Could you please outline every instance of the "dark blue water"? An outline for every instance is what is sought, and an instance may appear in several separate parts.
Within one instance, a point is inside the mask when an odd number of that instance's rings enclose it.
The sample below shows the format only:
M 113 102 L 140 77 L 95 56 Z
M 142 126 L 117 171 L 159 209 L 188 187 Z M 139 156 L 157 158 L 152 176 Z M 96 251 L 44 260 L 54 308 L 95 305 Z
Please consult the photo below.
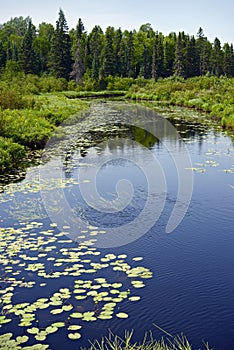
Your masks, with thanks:
M 144 159 L 147 168 L 151 163 L 151 159 L 146 149 L 151 152 L 160 165 L 166 185 L 163 189 L 160 177 L 154 172 L 157 195 L 160 199 L 159 204 L 166 198 L 159 218 L 151 228 L 137 239 L 127 244 L 123 242 L 110 248 L 92 246 L 99 251 L 102 257 L 109 253 L 117 255 L 126 254 L 126 262 L 133 266 L 144 266 L 154 273 L 152 278 L 144 279 L 145 287 L 134 290 L 132 295 L 142 296 L 139 302 L 131 302 L 126 299 L 117 305 L 119 311 L 129 314 L 128 319 L 119 319 L 115 316 L 111 319 L 88 322 L 78 319 L 74 322 L 82 325 L 82 338 L 74 342 L 68 339 L 66 327 L 47 337 L 43 344 L 49 344 L 51 349 L 78 348 L 82 346 L 88 346 L 88 342 L 107 334 L 109 329 L 123 337 L 125 330 L 135 329 L 134 339 L 140 341 L 146 331 L 152 330 L 155 337 L 160 339 L 165 334 L 152 325 L 158 325 L 172 335 L 185 334 L 195 349 L 201 347 L 203 341 L 208 342 L 212 348 L 225 350 L 234 348 L 234 220 L 233 210 L 234 198 L 234 152 L 232 140 L 228 136 L 198 125 L 188 125 L 177 119 L 178 129 L 183 123 L 183 128 L 186 132 L 181 134 L 191 159 L 193 169 L 185 169 L 189 174 L 193 174 L 193 190 L 190 205 L 182 221 L 170 235 L 165 232 L 168 221 L 177 199 L 178 185 L 178 176 L 172 155 L 165 147 L 165 140 L 172 146 L 179 157 L 183 157 L 184 150 L 180 145 L 181 141 L 170 138 L 166 133 L 160 142 L 150 134 L 141 135 L 138 130 L 117 131 L 115 136 L 107 133 L 98 140 L 85 146 L 85 153 L 78 147 L 69 152 L 69 161 L 62 165 L 62 174 L 57 175 L 58 164 L 51 161 L 46 169 L 53 169 L 44 183 L 53 193 L 60 178 L 65 186 L 59 185 L 74 214 L 96 230 L 114 228 L 129 223 L 140 215 L 149 196 L 147 176 L 142 169 L 140 159 Z M 46 257 L 41 256 L 37 262 L 43 262 L 48 273 L 57 270 L 50 259 L 64 258 L 64 249 L 68 251 L 78 247 L 76 242 L 66 242 L 68 236 L 53 240 L 60 230 L 51 224 L 56 216 L 49 217 L 41 196 L 43 178 L 38 177 L 38 168 L 31 168 L 25 180 L 21 183 L 9 185 L 1 195 L 0 210 L 0 222 L 2 228 L 11 227 L 15 229 L 23 228 L 24 240 L 41 237 L 45 247 L 51 247 L 46 252 Z M 22 255 L 35 256 L 35 251 L 21 243 L 13 260 L 23 263 L 19 276 L 27 281 L 36 281 L 35 285 L 29 289 L 16 286 L 12 298 L 13 305 L 26 300 L 31 303 L 40 298 L 49 297 L 60 288 L 73 288 L 75 277 L 63 275 L 55 279 L 45 279 L 36 272 L 27 273 L 28 260 Z M 78 183 L 81 166 L 87 169 L 82 176 L 93 176 L 92 165 L 102 164 L 95 178 L 97 191 L 105 202 L 117 199 L 116 184 L 121 179 L 125 179 L 132 184 L 133 194 L 129 203 L 120 210 L 105 213 L 90 205 L 82 196 L 82 188 Z M 122 283 L 125 289 L 132 289 L 129 279 L 120 271 L 116 273 L 105 268 L 97 272 L 79 276 L 75 279 L 92 279 L 100 277 L 110 279 L 114 282 Z M 60 314 L 55 317 L 46 310 L 37 311 L 37 318 L 42 329 L 56 321 L 67 321 L 68 314 Z M 0 329 L 1 334 L 12 332 L 15 336 L 24 334 L 25 330 L 17 326 L 18 320 L 15 315 L 11 323 L 3 325 Z M 6 246 L 1 237 L 1 246 L 2 278 L 15 276 L 11 271 L 6 274 L 6 266 L 10 267 Z M 68 301 L 82 312 L 91 311 L 93 304 L 89 299 L 77 302 L 73 297 Z M 64 221 L 64 231 L 69 232 L 69 219 L 61 216 Z M 88 255 L 83 258 L 98 262 L 101 257 Z M 55 197 L 54 207 L 61 205 L 58 193 Z M 131 260 L 135 257 L 143 257 L 143 261 L 137 262 Z M 38 343 L 31 335 L 28 344 Z M 51 234 L 43 236 L 42 231 L 52 230 Z M 83 228 L 77 228 L 77 235 L 82 235 Z M 4 282 L 1 289 L 8 288 L 8 284 Z M 48 283 L 44 288 L 39 285 L 44 282 Z M 149 221 L 153 213 L 147 212 Z M 13 273 L 19 267 L 14 264 Z M 100 118 L 104 118 L 100 107 Z M 95 234 L 88 239 L 96 238 Z M 32 227 L 26 225 L 33 222 Z M 90 186 L 87 180 L 86 186 Z

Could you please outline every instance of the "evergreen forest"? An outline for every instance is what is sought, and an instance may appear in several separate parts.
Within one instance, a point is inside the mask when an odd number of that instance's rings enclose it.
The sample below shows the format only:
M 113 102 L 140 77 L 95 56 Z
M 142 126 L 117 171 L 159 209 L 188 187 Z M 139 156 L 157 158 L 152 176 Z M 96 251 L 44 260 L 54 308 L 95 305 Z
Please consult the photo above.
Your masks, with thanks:
M 217 37 L 212 44 L 204 34 L 203 29 L 199 28 L 196 36 L 181 32 L 177 34 L 173 32 L 166 36 L 162 33 L 154 30 L 149 23 L 141 25 L 138 31 L 134 30 L 130 31 L 108 26 L 104 32 L 99 25 L 95 25 L 90 33 L 86 33 L 84 23 L 79 19 L 76 28 L 69 30 L 64 13 L 60 8 L 55 28 L 52 24 L 43 22 L 36 28 L 30 17 L 25 18 L 21 17 L 12 18 L 7 22 L 0 25 L 0 71 L 5 72 L 16 73 L 21 72 L 39 75 L 48 75 L 73 81 L 77 84 L 86 84 L 90 90 L 101 90 L 106 88 L 109 77 L 131 78 L 135 79 L 139 77 L 156 80 L 173 76 L 187 79 L 191 77 L 208 75 L 234 77 L 234 59 L 233 44 L 227 43 L 222 44 Z

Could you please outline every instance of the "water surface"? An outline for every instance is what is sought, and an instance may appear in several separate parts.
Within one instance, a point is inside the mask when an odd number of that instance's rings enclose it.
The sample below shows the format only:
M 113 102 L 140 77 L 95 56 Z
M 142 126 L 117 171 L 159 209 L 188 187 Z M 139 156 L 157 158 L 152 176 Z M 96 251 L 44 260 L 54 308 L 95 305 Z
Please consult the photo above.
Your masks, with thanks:
M 1 277 L 2 312 L 11 322 L 1 325 L 0 334 L 12 332 L 14 337 L 28 335 L 30 340 L 24 345 L 40 343 L 49 345 L 51 349 L 59 349 L 88 346 L 88 342 L 107 334 L 109 329 L 122 336 L 125 330 L 137 329 L 133 339 L 140 341 L 146 331 L 152 330 L 157 339 L 164 335 L 154 327 L 154 322 L 174 336 L 184 332 L 195 348 L 201 347 L 204 339 L 215 349 L 231 349 L 234 345 L 234 256 L 233 252 L 234 240 L 233 196 L 234 192 L 234 152 L 231 138 L 199 124 L 185 123 L 177 113 L 173 123 L 181 134 L 177 139 L 165 129 L 160 140 L 154 136 L 159 124 L 156 120 L 149 120 L 150 133 L 143 129 L 118 123 L 118 117 L 125 106 L 106 104 L 96 104 L 84 118 L 83 124 L 69 121 L 64 127 L 67 135 L 63 140 L 54 140 L 48 146 L 45 156 L 47 161 L 39 167 L 31 167 L 22 183 L 6 185 L 0 199 L 1 247 Z M 107 249 L 95 246 L 95 238 L 103 236 L 108 228 L 117 228 L 137 218 L 143 210 L 148 197 L 156 195 L 159 207 L 163 201 L 160 217 L 151 228 L 137 239 L 128 244 L 119 244 Z M 178 173 L 173 157 L 184 158 L 182 138 L 191 158 L 192 166 L 184 170 L 193 176 L 193 189 L 191 203 L 183 220 L 171 234 L 165 234 L 167 224 L 177 200 L 178 188 Z M 130 187 L 122 191 L 123 201 L 116 202 L 116 211 L 111 210 L 104 212 L 97 209 L 102 205 L 108 208 L 108 201 L 118 200 L 116 185 L 122 178 L 131 183 L 132 195 L 127 205 L 119 209 L 127 201 Z M 89 177 L 97 163 L 102 165 L 95 178 L 97 191 L 100 197 L 95 204 L 96 196 L 91 206 L 82 196 L 82 188 L 91 186 Z M 155 193 L 148 193 L 148 181 L 141 164 L 151 167 L 151 154 L 157 161 L 159 174 L 152 169 L 152 175 L 155 179 Z M 85 224 L 76 227 L 77 243 L 70 239 L 69 233 L 76 223 L 61 210 L 65 199 L 68 204 L 69 210 Z M 63 326 L 41 338 L 35 339 L 35 335 L 26 331 L 36 326 L 41 332 L 56 322 L 64 322 Z M 109 319 L 98 318 L 104 305 L 113 302 Z M 29 303 L 28 317 L 19 312 L 28 305 L 19 306 L 23 303 Z M 66 336 L 80 332 L 81 338 L 75 341 Z M 95 320 L 84 320 L 84 312 L 91 312 Z M 70 325 L 81 325 L 81 330 L 69 330 Z M 148 212 L 144 220 L 151 221 L 154 213 Z M 74 318 L 70 315 L 75 312 L 82 313 L 82 318 Z M 118 313 L 127 313 L 128 319 L 116 317 Z M 105 294 L 96 301 L 94 291 Z M 115 128 L 107 123 L 107 118 L 116 122 Z M 146 117 L 148 111 L 141 107 L 142 118 Z M 139 296 L 141 300 L 135 301 L 128 300 L 133 296 Z M 173 156 L 164 145 L 166 144 L 173 148 Z M 66 306 L 61 312 L 50 312 Z M 140 266 L 146 270 L 132 270 Z M 135 287 L 133 281 L 141 281 Z

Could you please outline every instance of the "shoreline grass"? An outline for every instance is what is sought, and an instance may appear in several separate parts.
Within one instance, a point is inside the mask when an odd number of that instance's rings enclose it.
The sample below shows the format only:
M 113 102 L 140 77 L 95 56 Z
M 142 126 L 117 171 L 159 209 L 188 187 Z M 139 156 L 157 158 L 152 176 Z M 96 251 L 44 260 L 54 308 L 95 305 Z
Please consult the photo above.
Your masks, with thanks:
M 129 99 L 133 101 L 155 101 L 156 105 L 163 106 L 175 106 L 184 107 L 206 113 L 209 119 L 220 125 L 224 129 L 234 130 L 234 78 L 207 76 L 186 79 L 172 77 L 155 81 L 142 78 L 135 79 L 117 78 L 112 78 L 109 82 L 105 91 L 81 91 L 81 87 L 69 83 L 64 79 L 58 79 L 51 77 L 41 77 L 21 73 L 10 80 L 2 77 L 0 84 L 0 174 L 17 169 L 24 159 L 29 150 L 42 149 L 56 128 L 68 117 L 88 108 L 90 104 L 89 99 L 98 98 L 102 99 L 113 98 Z
M 137 342 L 132 339 L 134 334 L 134 330 L 130 331 L 125 331 L 125 334 L 123 338 L 109 331 L 109 335 L 101 338 L 101 340 L 97 340 L 89 343 L 91 344 L 89 348 L 81 348 L 84 350 L 193 350 L 192 346 L 186 337 L 182 333 L 180 336 L 174 337 L 166 332 L 164 331 L 168 336 L 160 340 L 156 340 L 153 335 L 152 331 L 145 334 L 143 339 L 141 342 Z M 203 343 L 203 350 L 211 350 L 208 343 Z M 201 350 L 201 348 L 198 349 Z
M 234 130 L 234 78 L 222 77 L 218 78 L 214 76 L 205 76 L 186 79 L 170 78 L 158 80 L 157 82 L 150 80 L 134 84 L 130 87 L 125 97 L 137 101 L 154 101 L 160 104 L 165 104 L 169 106 L 175 106 L 184 107 L 198 111 L 207 113 L 212 120 L 218 122 L 224 128 Z

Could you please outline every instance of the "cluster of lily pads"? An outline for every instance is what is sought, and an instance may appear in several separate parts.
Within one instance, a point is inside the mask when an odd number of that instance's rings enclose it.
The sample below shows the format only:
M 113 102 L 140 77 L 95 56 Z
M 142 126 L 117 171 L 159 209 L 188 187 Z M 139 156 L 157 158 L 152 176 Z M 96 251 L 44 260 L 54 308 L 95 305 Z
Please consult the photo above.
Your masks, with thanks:
M 129 258 L 126 254 L 103 253 L 93 247 L 95 240 L 91 239 L 76 244 L 67 237 L 68 232 L 59 232 L 55 224 L 51 223 L 48 229 L 44 230 L 45 222 L 32 222 L 30 223 L 21 223 L 18 228 L 0 228 L 0 256 L 1 270 L 0 291 L 1 301 L 0 332 L 5 333 L 0 336 L 0 348 L 21 349 L 23 344 L 30 343 L 24 348 L 41 349 L 46 349 L 46 344 L 42 344 L 49 336 L 63 328 L 66 332 L 67 338 L 71 340 L 77 340 L 82 337 L 82 330 L 87 322 L 110 320 L 115 317 L 121 319 L 130 317 L 122 305 L 124 301 L 133 302 L 138 302 L 142 298 L 136 291 L 145 286 L 144 280 L 152 277 L 152 273 L 147 267 L 137 265 L 144 259 L 140 257 Z M 93 232 L 93 226 L 87 226 L 87 232 Z M 10 330 L 14 329 L 14 337 Z M 43 317 L 40 315 L 43 310 Z M 56 279 L 57 283 L 53 283 Z

